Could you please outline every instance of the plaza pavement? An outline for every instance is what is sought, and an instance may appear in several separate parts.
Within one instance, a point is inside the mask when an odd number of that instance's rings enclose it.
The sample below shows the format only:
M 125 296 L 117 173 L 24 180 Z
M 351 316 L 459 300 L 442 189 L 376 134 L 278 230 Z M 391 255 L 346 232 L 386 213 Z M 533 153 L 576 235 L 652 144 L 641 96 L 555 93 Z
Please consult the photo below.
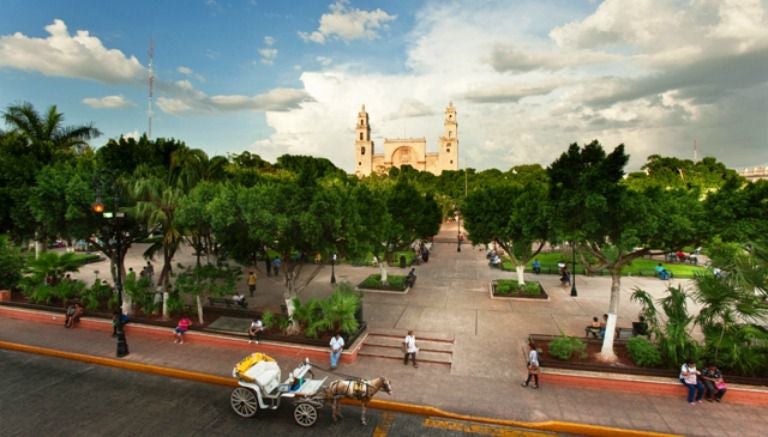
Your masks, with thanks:
M 451 366 L 423 363 L 418 370 L 388 358 L 362 357 L 340 369 L 345 374 L 367 377 L 385 375 L 392 380 L 395 390 L 392 400 L 430 405 L 465 414 L 530 421 L 558 420 L 689 435 L 762 435 L 768 424 L 764 407 L 727 403 L 690 406 L 684 400 L 682 388 L 680 397 L 658 396 L 550 385 L 544 373 L 540 390 L 519 387 L 526 372 L 522 348 L 529 333 L 580 335 L 592 316 L 604 313 L 608 305 L 611 278 L 577 276 L 578 298 L 570 297 L 570 289 L 561 288 L 557 276 L 538 275 L 551 300 L 540 302 L 496 300 L 490 298 L 488 286 L 492 279 L 514 277 L 514 273 L 489 268 L 483 252 L 464 244 L 460 253 L 455 250 L 456 226 L 445 225 L 433 246 L 429 263 L 417 267 L 417 285 L 406 295 L 365 292 L 364 315 L 370 329 L 403 334 L 412 328 L 418 337 L 454 338 Z M 128 360 L 229 376 L 233 365 L 248 352 L 260 348 L 245 341 L 238 347 L 216 347 L 189 342 L 183 345 L 173 344 L 170 334 L 167 338 L 136 336 L 129 338 L 131 350 Z M 0 339 L 16 342 L 102 356 L 114 356 L 115 341 L 103 332 L 84 329 L 67 330 L 60 326 L 0 318 Z M 618 326 L 630 326 L 640 307 L 628 300 L 631 290 L 638 286 L 660 298 L 668 284 L 653 278 L 624 277 Z M 276 278 L 266 278 L 262 269 L 259 276 L 256 297 L 248 298 L 251 308 L 278 308 L 282 298 L 282 286 Z M 330 267 L 323 267 L 301 294 L 301 298 L 326 296 L 331 292 Z M 356 284 L 378 268 L 341 265 L 336 267 L 337 280 Z M 139 270 L 146 262 L 140 258 L 142 247 L 135 247 L 126 260 L 126 266 Z M 77 276 L 90 282 L 95 270 L 109 272 L 106 262 L 102 265 L 87 265 Z M 292 367 L 301 357 L 273 354 L 284 368 Z M 189 253 L 180 253 L 173 262 L 190 263 L 194 260 Z M 241 286 L 247 296 L 244 274 Z M 401 268 L 389 268 L 390 272 L 399 273 Z M 687 280 L 673 282 L 689 285 Z

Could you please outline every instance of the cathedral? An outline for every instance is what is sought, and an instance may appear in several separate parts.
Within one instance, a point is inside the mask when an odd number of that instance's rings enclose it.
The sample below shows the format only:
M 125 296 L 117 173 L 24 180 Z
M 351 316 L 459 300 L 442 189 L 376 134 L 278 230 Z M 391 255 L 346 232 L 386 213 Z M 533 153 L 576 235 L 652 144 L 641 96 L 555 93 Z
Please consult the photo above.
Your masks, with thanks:
M 427 152 L 426 138 L 384 138 L 383 154 L 375 154 L 374 143 L 371 139 L 371 127 L 369 123 L 369 117 L 364 105 L 358 114 L 356 126 L 355 149 L 355 174 L 359 177 L 366 176 L 372 173 L 387 173 L 391 167 L 398 167 L 409 165 L 418 171 L 427 171 L 437 175 L 446 170 L 458 170 L 458 127 L 455 108 L 451 102 L 445 109 L 443 134 L 439 139 L 438 152 Z

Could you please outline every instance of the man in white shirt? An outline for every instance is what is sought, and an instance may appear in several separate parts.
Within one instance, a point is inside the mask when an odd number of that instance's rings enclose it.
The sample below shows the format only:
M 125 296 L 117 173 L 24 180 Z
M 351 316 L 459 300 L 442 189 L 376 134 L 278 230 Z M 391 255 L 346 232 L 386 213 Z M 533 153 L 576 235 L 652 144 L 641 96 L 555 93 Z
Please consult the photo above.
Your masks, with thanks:
M 687 400 L 690 405 L 695 405 L 702 403 L 702 399 L 704 392 L 704 388 L 703 384 L 699 378 L 700 373 L 696 368 L 695 361 L 689 358 L 681 367 L 681 372 L 679 376 L 680 381 L 689 389 Z
M 412 330 L 409 330 L 407 335 L 404 340 L 403 344 L 404 350 L 404 364 L 407 366 L 410 355 L 412 358 L 414 368 L 417 368 L 418 366 L 416 359 L 416 353 L 418 352 L 418 348 L 416 346 L 416 340 Z
M 264 328 L 262 320 L 257 318 L 258 319 L 253 319 L 250 325 L 248 333 L 249 337 L 249 343 L 253 343 L 255 337 L 256 344 L 260 344 L 262 337 Z
M 339 332 L 337 332 L 330 342 L 330 346 L 331 350 L 330 355 L 330 366 L 332 370 L 338 368 L 338 362 L 342 352 L 345 343 Z

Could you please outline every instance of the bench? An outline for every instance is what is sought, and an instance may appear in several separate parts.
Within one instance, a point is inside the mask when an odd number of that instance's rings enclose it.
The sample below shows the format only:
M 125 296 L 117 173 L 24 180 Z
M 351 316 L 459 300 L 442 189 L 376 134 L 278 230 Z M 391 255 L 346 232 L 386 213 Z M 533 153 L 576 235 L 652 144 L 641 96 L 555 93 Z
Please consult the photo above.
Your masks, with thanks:
M 208 297 L 208 299 L 210 306 L 214 306 L 216 304 L 225 304 L 228 308 L 232 305 L 237 305 L 243 308 L 247 308 L 248 304 L 244 299 L 239 301 L 234 299 L 230 297 Z
M 594 338 L 598 339 L 602 337 L 601 336 L 600 334 L 601 328 L 599 327 L 594 327 L 590 325 L 589 325 L 585 327 L 585 337 L 587 337 L 588 338 L 591 334 Z

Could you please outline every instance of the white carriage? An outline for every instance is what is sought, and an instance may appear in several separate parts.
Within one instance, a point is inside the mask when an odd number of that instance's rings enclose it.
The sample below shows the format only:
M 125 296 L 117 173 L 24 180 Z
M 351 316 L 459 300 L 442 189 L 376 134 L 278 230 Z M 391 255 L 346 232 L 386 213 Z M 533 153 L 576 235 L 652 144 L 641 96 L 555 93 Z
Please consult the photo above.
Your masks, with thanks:
M 231 408 L 240 416 L 247 418 L 253 417 L 261 409 L 277 409 L 283 399 L 292 399 L 294 407 L 294 418 L 297 424 L 304 427 L 309 427 L 315 424 L 318 418 L 318 410 L 324 406 L 324 397 L 318 394 L 321 390 L 327 378 L 314 379 L 308 358 L 300 365 L 290 372 L 287 378 L 281 382 L 281 371 L 277 362 L 272 358 L 262 353 L 253 353 L 239 362 L 233 370 L 233 375 L 238 381 L 238 386 L 232 392 L 230 399 Z

